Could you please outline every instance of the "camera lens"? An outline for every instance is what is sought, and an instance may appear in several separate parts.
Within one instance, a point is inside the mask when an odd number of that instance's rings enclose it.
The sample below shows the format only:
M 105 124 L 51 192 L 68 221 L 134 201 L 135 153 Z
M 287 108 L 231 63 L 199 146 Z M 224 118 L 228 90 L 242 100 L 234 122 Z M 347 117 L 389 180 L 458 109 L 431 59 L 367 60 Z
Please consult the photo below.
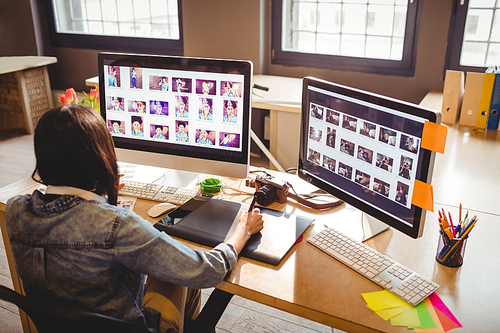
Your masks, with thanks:
M 259 188 L 255 193 L 256 200 L 259 205 L 263 206 L 267 206 L 275 202 L 277 197 L 276 188 L 268 184 Z

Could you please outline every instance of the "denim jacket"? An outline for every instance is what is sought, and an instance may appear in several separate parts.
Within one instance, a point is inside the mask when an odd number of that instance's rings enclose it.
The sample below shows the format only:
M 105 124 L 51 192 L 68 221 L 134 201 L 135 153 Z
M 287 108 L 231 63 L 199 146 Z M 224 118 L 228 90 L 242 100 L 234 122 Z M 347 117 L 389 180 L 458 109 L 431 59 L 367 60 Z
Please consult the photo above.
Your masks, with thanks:
M 152 309 L 142 309 L 145 275 L 192 288 L 204 288 L 214 286 L 220 282 L 237 261 L 237 254 L 231 245 L 222 243 L 209 252 L 197 251 L 190 249 L 166 234 L 155 229 L 150 223 L 131 211 L 102 202 L 84 199 L 73 195 L 52 196 L 53 201 L 48 201 L 49 197 L 36 190 L 31 195 L 17 196 L 8 201 L 5 211 L 7 230 L 14 256 L 17 270 L 23 282 L 26 295 L 70 307 L 99 313 L 133 322 L 142 327 L 146 327 L 155 333 L 159 324 L 159 314 Z

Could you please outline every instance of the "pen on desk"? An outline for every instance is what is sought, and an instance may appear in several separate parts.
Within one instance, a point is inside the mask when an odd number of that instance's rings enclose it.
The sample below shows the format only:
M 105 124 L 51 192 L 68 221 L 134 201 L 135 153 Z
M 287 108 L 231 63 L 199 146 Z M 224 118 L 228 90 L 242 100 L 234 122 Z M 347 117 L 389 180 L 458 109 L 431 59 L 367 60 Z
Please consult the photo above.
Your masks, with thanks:
M 256 199 L 257 199 L 255 195 L 251 203 L 249 208 L 248 213 L 252 212 L 252 211 L 254 208 L 256 203 Z

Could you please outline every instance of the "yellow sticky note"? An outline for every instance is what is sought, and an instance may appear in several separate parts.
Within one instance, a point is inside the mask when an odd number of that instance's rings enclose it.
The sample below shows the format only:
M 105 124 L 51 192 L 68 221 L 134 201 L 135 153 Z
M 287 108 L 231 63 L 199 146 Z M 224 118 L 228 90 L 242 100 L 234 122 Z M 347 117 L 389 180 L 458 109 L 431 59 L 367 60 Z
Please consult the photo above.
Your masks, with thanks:
M 447 127 L 443 125 L 434 123 L 429 121 L 425 121 L 422 136 L 421 146 L 422 148 L 441 153 L 445 154 L 444 153 L 446 143 L 447 131 Z
M 420 326 L 420 322 L 419 317 L 417 311 L 415 307 L 411 307 L 411 308 L 392 318 L 391 319 L 391 324 L 394 326 L 403 326 L 418 327 Z
M 395 308 L 408 305 L 408 303 L 402 300 L 396 296 L 386 290 L 381 291 L 369 293 L 363 293 L 362 295 L 371 310 L 375 311 L 390 308 Z
M 388 320 L 411 308 L 412 307 L 408 304 L 407 306 L 403 306 L 394 308 L 382 309 L 383 310 L 373 311 L 383 319 L 387 321 Z
M 434 211 L 433 206 L 433 190 L 432 185 L 423 182 L 415 179 L 412 198 L 411 203 L 416 206 L 427 210 L 432 212 Z

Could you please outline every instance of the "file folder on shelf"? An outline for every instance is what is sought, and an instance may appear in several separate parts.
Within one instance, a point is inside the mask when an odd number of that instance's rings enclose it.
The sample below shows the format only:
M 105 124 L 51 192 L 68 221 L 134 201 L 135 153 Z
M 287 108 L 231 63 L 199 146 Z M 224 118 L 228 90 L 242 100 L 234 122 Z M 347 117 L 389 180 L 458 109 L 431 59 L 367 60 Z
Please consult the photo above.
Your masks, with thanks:
M 485 73 L 468 72 L 466 76 L 465 84 L 465 88 L 461 111 L 460 116 L 459 124 L 467 126 L 476 126 L 479 112 L 479 108 L 481 99 L 481 95 L 484 83 Z
M 500 115 L 499 117 L 500 101 L 500 74 L 495 74 L 495 81 L 492 95 L 490 105 L 488 122 L 487 123 L 487 128 L 490 129 L 497 129 L 498 127 L 499 121 Z
M 496 73 L 486 73 L 484 78 L 484 82 L 482 91 L 476 127 L 483 129 L 487 127 L 488 116 L 490 112 L 490 105 L 493 91 L 494 87 Z M 497 122 L 498 124 L 498 119 Z
M 447 70 L 445 80 L 443 94 L 443 102 L 441 111 L 442 115 L 442 122 L 449 124 L 455 124 L 460 116 L 460 110 L 462 103 L 464 92 L 464 73 L 460 71 Z

